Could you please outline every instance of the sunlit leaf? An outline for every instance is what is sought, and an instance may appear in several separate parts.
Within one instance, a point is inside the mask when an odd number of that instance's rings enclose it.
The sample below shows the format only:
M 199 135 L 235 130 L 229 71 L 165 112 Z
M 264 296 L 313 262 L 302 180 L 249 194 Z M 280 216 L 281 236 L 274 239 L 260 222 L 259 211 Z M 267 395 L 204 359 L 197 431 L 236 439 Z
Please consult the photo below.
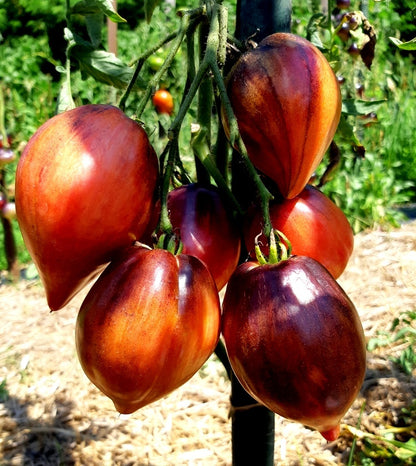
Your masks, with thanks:
M 387 101 L 383 100 L 368 101 L 353 99 L 345 99 L 342 103 L 342 113 L 354 116 L 367 115 L 372 112 L 376 112 L 382 104 L 383 104 Z
M 112 53 L 107 52 L 103 50 L 94 50 L 79 46 L 75 46 L 72 51 L 71 56 L 78 60 L 81 71 L 93 77 L 98 81 L 123 90 L 131 80 L 134 70 L 123 62 Z M 142 88 L 145 86 L 139 78 L 136 82 L 135 88 Z
M 412 51 L 416 50 L 416 37 L 411 40 L 406 42 L 402 42 L 402 41 L 396 38 L 392 37 L 390 37 L 390 40 L 399 48 L 403 50 Z
M 112 0 L 81 0 L 74 5 L 71 10 L 72 14 L 89 15 L 93 15 L 99 13 L 103 13 L 110 19 L 115 22 L 126 22 L 126 20 L 119 15 L 115 9 Z

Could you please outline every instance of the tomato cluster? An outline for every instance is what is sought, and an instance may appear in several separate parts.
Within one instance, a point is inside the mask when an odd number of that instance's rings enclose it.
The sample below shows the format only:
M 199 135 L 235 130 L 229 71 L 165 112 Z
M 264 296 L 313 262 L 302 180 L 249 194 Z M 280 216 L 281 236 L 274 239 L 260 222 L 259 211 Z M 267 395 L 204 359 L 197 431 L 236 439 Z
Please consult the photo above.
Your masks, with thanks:
M 333 136 L 340 116 L 340 94 L 336 78 L 324 57 L 310 42 L 290 34 L 273 34 L 240 58 L 227 79 L 229 96 L 247 152 L 255 167 L 272 181 L 277 197 L 269 206 L 273 235 L 264 237 L 264 212 L 255 207 L 246 211 L 243 220 L 216 185 L 196 182 L 173 188 L 159 200 L 161 167 L 144 129 L 117 108 L 109 105 L 85 105 L 55 116 L 38 129 L 28 143 L 19 162 L 16 177 L 16 211 L 23 238 L 42 279 L 50 310 L 62 309 L 91 279 L 97 279 L 83 302 L 76 323 L 76 347 L 82 367 L 92 382 L 113 401 L 118 412 L 130 413 L 158 399 L 185 383 L 213 353 L 222 333 L 233 372 L 250 395 L 276 413 L 319 430 L 327 440 L 338 436 L 340 420 L 355 398 L 363 380 L 365 368 L 365 345 L 362 327 L 355 307 L 335 280 L 345 268 L 353 248 L 353 233 L 342 211 L 319 190 L 307 184 Z M 160 231 L 162 213 L 168 212 L 171 231 Z M 275 230 L 289 238 L 274 245 Z M 218 291 L 226 286 L 222 310 Z M 294 254 L 286 254 L 290 240 Z

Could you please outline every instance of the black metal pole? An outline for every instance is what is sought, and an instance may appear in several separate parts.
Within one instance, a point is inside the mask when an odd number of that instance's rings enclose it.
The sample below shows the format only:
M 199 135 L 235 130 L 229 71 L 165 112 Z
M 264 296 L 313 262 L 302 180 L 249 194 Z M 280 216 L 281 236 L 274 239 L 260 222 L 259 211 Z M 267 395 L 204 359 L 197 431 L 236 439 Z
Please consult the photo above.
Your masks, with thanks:
M 254 40 L 258 41 L 271 34 L 277 32 L 290 32 L 291 26 L 292 0 L 238 0 L 237 5 L 236 30 L 236 37 L 242 41 L 256 34 Z

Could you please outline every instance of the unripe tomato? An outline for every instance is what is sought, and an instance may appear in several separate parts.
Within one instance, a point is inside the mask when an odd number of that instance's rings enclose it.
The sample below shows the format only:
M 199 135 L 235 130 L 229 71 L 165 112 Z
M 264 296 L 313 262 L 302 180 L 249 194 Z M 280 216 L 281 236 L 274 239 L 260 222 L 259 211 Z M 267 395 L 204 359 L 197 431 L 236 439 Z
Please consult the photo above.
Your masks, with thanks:
M 285 234 L 291 243 L 293 254 L 307 256 L 316 260 L 327 268 L 334 278 L 338 278 L 346 267 L 353 251 L 354 237 L 352 229 L 343 211 L 317 188 L 307 185 L 299 195 L 290 200 L 274 201 L 270 202 L 270 215 L 273 228 L 278 230 Z M 247 216 L 244 232 L 246 247 L 252 258 L 256 258 L 254 248 L 256 236 L 260 234 L 263 228 L 261 211 L 256 210 Z M 267 240 L 262 234 L 259 238 L 261 252 L 268 254 Z
M 170 191 L 168 198 L 168 206 L 170 219 L 175 232 L 178 232 L 183 245 L 183 253 L 193 255 L 201 260 L 211 272 L 219 290 L 225 286 L 238 264 L 241 243 L 239 231 L 231 219 L 217 190 L 214 186 L 206 187 L 196 184 L 188 184 Z
M 160 89 L 155 92 L 152 98 L 153 105 L 155 106 L 157 112 L 159 113 L 171 115 L 174 109 L 174 105 L 173 98 L 169 91 L 164 89 Z
M 53 310 L 61 309 L 87 283 L 100 272 L 118 252 L 140 238 L 149 221 L 158 174 L 158 159 L 143 128 L 117 108 L 109 105 L 85 105 L 55 116 L 42 125 L 30 139 L 19 161 L 16 174 L 16 206 L 18 222 L 27 248 L 38 270 L 44 285 L 49 306 Z
M 93 383 L 105 394 L 112 399 L 117 410 L 121 413 L 128 414 L 166 395 L 190 379 L 201 367 L 213 352 L 218 341 L 220 328 L 220 305 L 216 286 L 208 270 L 196 257 L 181 254 L 176 256 L 165 250 L 132 246 L 108 266 L 88 293 L 81 307 L 76 324 L 76 347 L 83 370 Z
M 257 47 L 245 53 L 231 71 L 227 81 L 227 89 L 238 124 L 241 136 L 251 160 L 256 167 L 276 183 L 282 196 L 286 198 L 293 198 L 303 190 L 317 166 L 321 161 L 335 133 L 341 114 L 341 95 L 337 78 L 323 54 L 307 40 L 293 34 L 283 33 L 275 33 L 265 38 Z M 228 123 L 223 112 L 224 128 L 228 132 Z
M 318 430 L 328 440 L 333 440 L 338 436 L 340 421 L 355 399 L 360 389 L 364 378 L 366 365 L 366 344 L 360 319 L 352 302 L 326 269 L 313 259 L 303 256 L 294 256 L 277 264 L 260 266 L 255 262 L 247 262 L 239 266 L 228 283 L 223 302 L 222 330 L 229 359 L 236 377 L 248 393 L 275 413 Z
M 164 63 L 164 59 L 162 57 L 155 55 L 153 55 L 149 57 L 148 62 L 149 65 L 152 70 L 157 71 L 158 71 L 163 64 Z

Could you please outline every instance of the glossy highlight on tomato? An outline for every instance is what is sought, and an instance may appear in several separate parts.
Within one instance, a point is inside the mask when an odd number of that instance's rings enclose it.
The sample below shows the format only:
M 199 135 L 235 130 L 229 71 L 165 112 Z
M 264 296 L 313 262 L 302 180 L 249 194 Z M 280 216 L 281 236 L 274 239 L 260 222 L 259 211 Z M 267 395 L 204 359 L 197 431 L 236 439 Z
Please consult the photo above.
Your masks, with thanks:
M 360 389 L 364 378 L 366 365 L 366 348 L 364 334 L 358 314 L 352 302 L 328 271 L 315 260 L 304 256 L 293 256 L 274 265 L 260 265 L 256 262 L 247 262 L 239 266 L 228 283 L 223 303 L 222 331 L 229 359 L 236 376 L 248 393 L 275 413 L 318 430 L 326 438 L 332 440 L 338 435 L 340 421 L 355 399 Z
M 354 237 L 352 229 L 347 218 L 341 209 L 324 194 L 320 190 L 308 184 L 299 195 L 292 199 L 275 200 L 270 203 L 270 215 L 273 228 L 283 233 L 291 241 L 292 254 L 308 256 L 318 261 L 328 269 L 334 278 L 338 278 L 345 269 L 353 251 L 354 243 Z M 244 231 L 245 243 L 252 259 L 256 259 L 254 248 L 256 237 L 264 254 L 268 255 L 268 243 L 263 234 L 259 236 L 263 227 L 262 213 L 257 209 L 252 209 L 251 213 L 247 215 Z
M 239 260 L 241 245 L 240 233 L 235 223 L 227 212 L 226 207 L 217 189 L 213 186 L 205 186 L 193 183 L 184 185 L 171 191 L 168 196 L 168 202 L 169 216 L 174 230 L 179 236 L 183 244 L 183 253 L 193 255 L 201 260 L 211 272 L 219 290 L 223 288 L 236 268 Z
M 129 246 L 142 235 L 149 221 L 158 174 L 158 159 L 143 128 L 117 108 L 109 105 L 85 105 L 55 116 L 42 125 L 30 139 L 19 161 L 16 174 L 16 208 L 19 225 L 27 248 L 38 270 L 44 286 L 50 310 L 58 310 L 65 306 L 79 290 L 100 273 L 108 262 L 122 249 Z
M 227 77 L 227 90 L 238 124 L 241 136 L 251 160 L 257 168 L 276 183 L 282 196 L 286 198 L 293 198 L 302 191 L 316 168 L 321 161 L 335 133 L 341 114 L 341 94 L 337 79 L 324 55 L 306 39 L 290 33 L 276 33 L 267 37 L 255 48 L 242 55 Z M 228 124 L 223 113 L 223 122 L 227 133 Z
M 219 339 L 220 325 L 220 305 L 216 286 L 208 270 L 197 258 L 183 254 L 176 256 L 166 250 L 132 246 L 109 265 L 90 290 L 81 307 L 76 324 L 76 347 L 82 367 L 89 379 L 105 394 L 112 399 L 119 413 L 128 414 L 166 395 L 187 381 L 198 371 L 214 350 Z

